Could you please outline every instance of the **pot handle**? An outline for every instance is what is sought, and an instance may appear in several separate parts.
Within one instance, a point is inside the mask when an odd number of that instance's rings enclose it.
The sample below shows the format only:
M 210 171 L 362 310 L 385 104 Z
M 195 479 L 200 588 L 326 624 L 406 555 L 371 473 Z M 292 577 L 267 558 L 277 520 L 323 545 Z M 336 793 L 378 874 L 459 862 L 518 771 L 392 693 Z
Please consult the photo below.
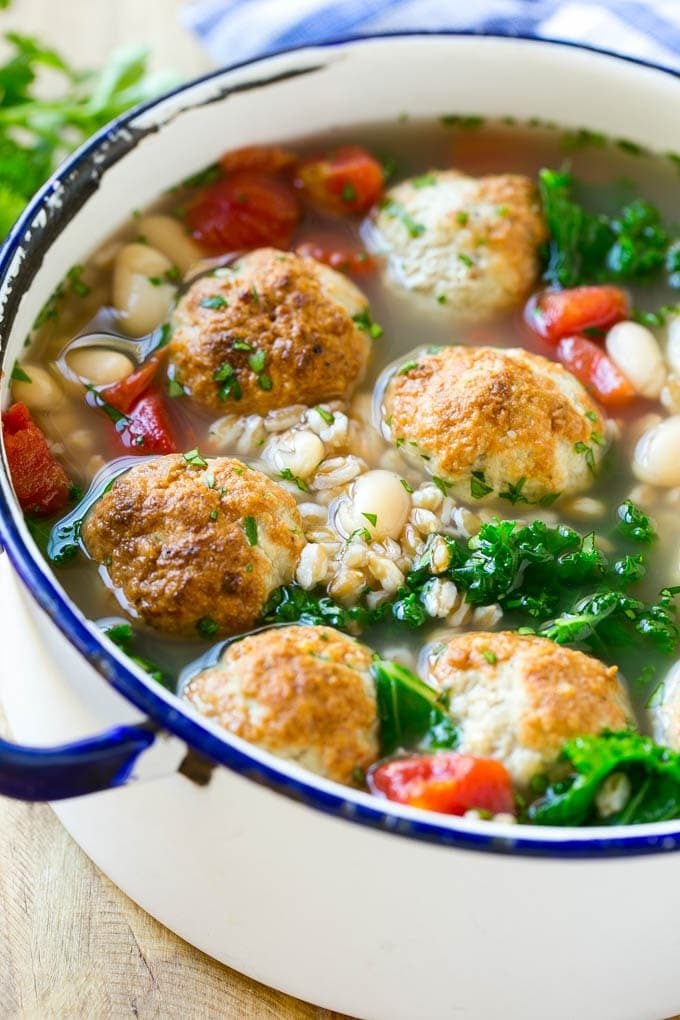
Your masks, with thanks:
M 129 780 L 138 757 L 152 745 L 155 739 L 153 724 L 146 723 L 138 725 L 122 725 L 90 738 L 50 748 L 31 747 L 0 740 L 0 794 L 25 801 L 53 801 L 98 792 L 126 784 Z

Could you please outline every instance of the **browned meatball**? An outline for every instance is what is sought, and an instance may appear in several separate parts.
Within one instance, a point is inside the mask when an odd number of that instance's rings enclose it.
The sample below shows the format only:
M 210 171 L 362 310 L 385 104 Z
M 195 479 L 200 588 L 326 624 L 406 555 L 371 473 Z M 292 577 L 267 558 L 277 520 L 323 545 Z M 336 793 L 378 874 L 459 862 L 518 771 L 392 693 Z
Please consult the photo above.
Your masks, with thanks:
M 477 632 L 454 637 L 434 656 L 428 679 L 435 686 L 448 692 L 450 712 L 458 728 L 460 750 L 464 753 L 501 759 L 518 783 L 525 786 L 533 776 L 555 760 L 565 741 L 576 736 L 626 728 L 630 725 L 633 713 L 617 669 L 579 651 L 561 646 L 545 638 L 508 632 L 487 633 Z
M 378 724 L 374 683 L 370 672 L 372 651 L 351 638 L 325 626 L 289 626 L 269 629 L 235 642 L 226 648 L 218 664 L 198 674 L 186 687 L 185 696 L 203 714 L 239 736 L 281 757 L 294 760 L 311 771 L 342 783 L 350 783 L 354 769 L 367 767 L 378 758 Z
M 200 459 L 171 454 L 141 463 L 117 478 L 88 514 L 82 531 L 88 553 L 106 569 L 113 585 L 120 589 L 128 605 L 150 626 L 168 633 L 208 637 L 233 634 L 251 628 L 259 618 L 266 600 L 275 588 L 291 580 L 304 542 L 301 519 L 292 496 L 264 475 L 233 458 Z
M 197 280 L 180 300 L 173 317 L 170 350 L 171 372 L 195 401 L 207 409 L 221 413 L 261 414 L 296 403 L 310 404 L 348 397 L 363 375 L 371 342 L 351 318 L 367 308 L 366 299 L 349 280 L 311 259 L 267 248 L 248 253 L 231 266 Z
M 406 363 L 390 378 L 383 397 L 382 422 L 384 433 L 394 440 L 403 453 L 417 460 L 427 472 L 444 479 L 459 498 L 503 502 L 507 504 L 550 503 L 559 497 L 588 489 L 606 448 L 605 419 L 580 382 L 560 365 L 521 349 L 453 346 L 420 353 Z

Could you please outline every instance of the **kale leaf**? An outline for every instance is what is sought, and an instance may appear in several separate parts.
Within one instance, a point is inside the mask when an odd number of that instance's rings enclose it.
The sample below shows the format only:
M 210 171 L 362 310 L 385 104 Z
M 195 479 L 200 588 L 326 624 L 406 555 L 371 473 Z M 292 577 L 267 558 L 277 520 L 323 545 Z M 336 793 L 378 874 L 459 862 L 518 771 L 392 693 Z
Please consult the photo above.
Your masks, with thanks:
M 446 702 L 440 693 L 427 684 L 405 667 L 395 662 L 375 657 L 371 670 L 375 684 L 380 733 L 381 756 L 386 756 L 401 748 L 410 748 L 417 744 L 421 750 L 450 749 L 456 746 L 458 739 L 457 732 L 448 714 Z
M 561 753 L 557 768 L 568 767 L 568 774 L 549 783 L 542 796 L 527 808 L 527 817 L 532 823 L 548 825 L 629 824 L 667 820 L 680 817 L 680 754 L 668 748 L 658 745 L 649 737 L 630 731 L 623 731 L 577 737 L 567 741 Z M 624 773 L 630 783 L 630 790 L 623 806 L 605 818 L 598 816 L 596 797 L 605 779 L 613 773 Z
M 676 258 L 677 247 L 663 225 L 658 210 L 647 201 L 637 198 L 627 203 L 614 215 L 587 212 L 573 197 L 575 180 L 570 173 L 544 169 L 539 172 L 539 190 L 550 237 L 547 247 L 547 264 L 544 277 L 551 286 L 570 287 L 585 283 L 647 280 L 665 267 L 670 286 L 680 286 L 680 259 Z

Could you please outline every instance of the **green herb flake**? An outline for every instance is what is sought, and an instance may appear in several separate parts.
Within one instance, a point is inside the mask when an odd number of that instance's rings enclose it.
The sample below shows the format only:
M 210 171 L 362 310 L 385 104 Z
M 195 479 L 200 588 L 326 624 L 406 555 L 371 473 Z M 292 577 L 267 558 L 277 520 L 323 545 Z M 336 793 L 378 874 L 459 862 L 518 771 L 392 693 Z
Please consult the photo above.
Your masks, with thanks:
M 467 267 L 470 268 L 474 266 L 474 260 L 468 255 L 466 253 L 460 252 L 457 257 L 460 262 Z
M 168 379 L 167 391 L 169 397 L 174 398 L 184 396 L 186 392 L 183 385 L 175 378 Z
M 237 401 L 241 399 L 242 395 L 242 389 L 236 376 L 234 368 L 227 362 L 223 362 L 213 374 L 213 379 L 220 384 L 218 394 L 220 400 L 225 401 L 231 398 Z
M 486 483 L 485 477 L 483 471 L 475 471 L 471 472 L 470 489 L 472 497 L 476 499 L 481 499 L 493 491 L 493 488 Z
M 270 376 L 265 373 L 261 373 L 258 377 L 258 384 L 261 389 L 265 391 L 271 391 L 273 386 L 273 382 Z
M 437 177 L 435 173 L 430 172 L 411 178 L 411 184 L 417 189 L 421 189 L 434 186 L 437 184 Z
M 211 473 L 207 473 L 203 476 L 203 480 L 206 486 L 211 489 L 215 488 L 215 475 Z
M 377 525 L 377 514 L 373 513 L 366 512 L 362 512 L 362 516 L 364 516 L 367 521 L 374 527 Z
M 248 356 L 248 364 L 252 371 L 256 373 L 261 373 L 264 368 L 266 360 L 266 354 L 263 350 L 258 350 Z
M 203 468 L 207 468 L 207 462 L 200 453 L 197 448 L 182 454 L 184 461 L 192 467 Z
M 362 311 L 352 316 L 352 320 L 356 325 L 358 329 L 369 334 L 372 339 L 379 339 L 383 334 L 384 330 L 380 325 L 372 320 L 369 307 L 367 305 Z
M 294 474 L 291 468 L 285 468 L 280 471 L 279 476 L 281 479 L 293 482 L 299 490 L 306 493 L 310 491 L 308 484 L 302 479 Z
M 476 129 L 482 126 L 485 122 L 485 117 L 478 115 L 445 114 L 439 118 L 441 124 L 446 127 L 458 127 L 468 129 Z
M 515 483 L 507 483 L 507 490 L 498 492 L 499 498 L 503 499 L 509 502 L 514 506 L 518 503 L 524 503 L 528 504 L 531 501 L 526 497 L 522 491 L 527 481 L 526 477 L 522 477 Z
M 211 521 L 215 521 L 219 518 L 219 513 L 218 509 L 213 509 L 210 514 L 209 516 Z
M 11 375 L 11 380 L 16 381 L 31 383 L 32 379 L 22 366 L 20 365 L 18 361 L 15 361 Z
M 447 303 L 447 295 L 443 293 L 441 293 L 436 296 L 436 300 L 438 304 L 443 305 Z
M 67 272 L 66 277 L 72 293 L 79 297 L 87 297 L 91 292 L 91 288 L 86 282 L 82 280 L 83 266 L 78 264 L 71 267 Z
M 240 340 L 235 340 L 232 345 L 232 350 L 238 350 L 248 352 L 253 352 L 254 348 L 251 344 Z
M 406 375 L 414 369 L 418 367 L 419 363 L 415 360 L 411 360 L 404 363 L 400 368 L 397 373 L 399 376 Z
M 413 488 L 407 480 L 402 478 L 400 482 L 405 491 L 409 494 L 413 494 L 414 490 Z
M 444 496 L 448 496 L 449 487 L 449 483 L 445 481 L 442 477 L 436 476 L 432 476 L 432 482 L 439 490 Z
M 331 425 L 335 420 L 333 413 L 326 409 L 318 405 L 315 408 L 316 411 L 327 425 Z
M 415 221 L 410 215 L 402 204 L 390 199 L 386 199 L 381 205 L 382 211 L 390 218 L 399 220 L 412 238 L 417 238 L 424 234 L 426 229 L 424 225 Z
M 583 455 L 585 459 L 587 467 L 593 476 L 596 474 L 596 468 L 593 449 L 584 442 L 580 441 L 574 445 L 574 451 L 578 454 Z
M 249 546 L 258 546 L 258 529 L 256 519 L 252 516 L 246 516 L 243 520 L 243 527 Z
M 491 665 L 495 665 L 497 662 L 497 656 L 492 650 L 488 649 L 482 649 L 481 653 L 486 661 Z
M 210 309 L 221 309 L 227 307 L 230 302 L 221 295 L 214 295 L 202 299 L 199 303 L 201 308 Z
M 469 213 L 464 210 L 458 210 L 456 213 L 456 221 L 458 225 L 463 226 L 467 225 L 469 218 Z
M 203 616 L 196 623 L 196 629 L 201 637 L 208 639 L 215 636 L 219 630 L 219 625 L 211 616 Z

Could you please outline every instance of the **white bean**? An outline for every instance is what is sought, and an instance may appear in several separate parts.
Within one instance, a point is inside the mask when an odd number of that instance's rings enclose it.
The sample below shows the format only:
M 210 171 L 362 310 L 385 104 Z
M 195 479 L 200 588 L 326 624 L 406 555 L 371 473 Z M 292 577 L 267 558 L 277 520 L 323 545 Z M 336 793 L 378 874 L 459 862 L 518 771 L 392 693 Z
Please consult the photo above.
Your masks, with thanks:
M 674 415 L 653 427 L 642 436 L 635 447 L 633 469 L 637 478 L 649 484 L 670 487 L 680 485 L 680 415 Z
M 291 472 L 294 476 L 305 479 L 310 477 L 324 458 L 325 448 L 319 437 L 309 430 L 294 430 L 289 433 L 272 439 L 263 454 L 264 459 L 278 472 Z
M 667 329 L 667 342 L 666 351 L 667 359 L 673 371 L 680 375 L 680 315 L 676 315 L 669 321 Z
M 14 380 L 12 384 L 12 392 L 15 400 L 25 403 L 31 411 L 45 412 L 50 411 L 65 405 L 66 400 L 65 395 L 56 381 L 46 369 L 37 366 L 25 364 L 22 368 L 31 381 Z
M 399 475 L 393 472 L 381 469 L 376 469 L 364 473 L 353 483 L 350 493 L 351 506 L 350 512 L 353 528 L 368 528 L 373 538 L 398 538 L 407 522 L 411 507 L 411 500 L 402 483 Z
M 145 244 L 135 243 L 123 246 L 116 259 L 113 277 L 113 303 L 120 313 L 123 327 L 131 336 L 141 336 L 153 330 L 166 318 L 175 295 L 175 288 L 169 283 L 152 284 L 151 279 L 161 278 L 174 266 L 161 252 Z
M 667 373 L 665 362 L 657 339 L 649 329 L 638 323 L 631 321 L 624 321 L 615 325 L 608 331 L 606 339 L 606 350 L 611 359 L 632 384 L 638 394 L 648 398 L 658 398 L 664 385 Z
M 141 218 L 138 222 L 139 232 L 148 242 L 169 259 L 183 274 L 193 265 L 199 262 L 203 257 L 203 252 L 188 234 L 179 220 L 166 215 L 152 214 Z
M 68 366 L 79 377 L 97 386 L 110 384 L 120 381 L 132 373 L 134 367 L 130 359 L 121 353 L 103 348 L 95 347 L 75 349 L 67 357 Z

